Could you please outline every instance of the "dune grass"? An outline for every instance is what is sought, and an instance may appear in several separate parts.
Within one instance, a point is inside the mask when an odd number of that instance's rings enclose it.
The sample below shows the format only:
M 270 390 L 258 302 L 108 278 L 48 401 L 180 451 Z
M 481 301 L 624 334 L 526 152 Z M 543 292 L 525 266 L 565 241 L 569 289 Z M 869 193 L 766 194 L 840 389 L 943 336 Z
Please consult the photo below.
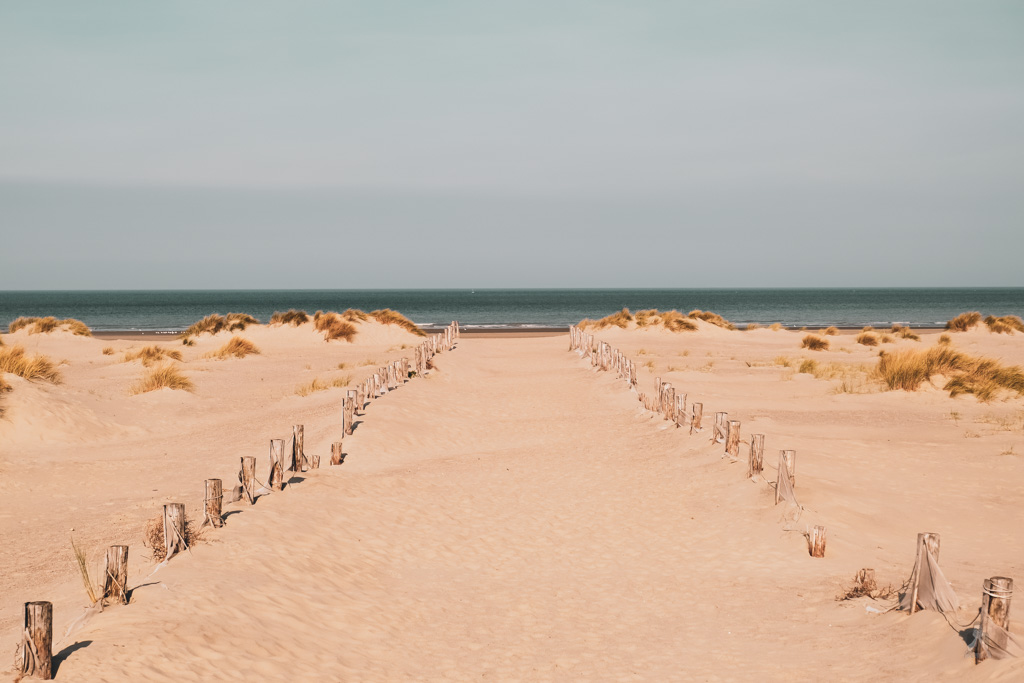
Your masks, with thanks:
M 1018 366 L 1004 366 L 994 359 L 972 356 L 954 350 L 947 346 L 938 346 L 923 350 L 909 349 L 892 353 L 882 353 L 873 374 L 891 390 L 915 391 L 935 374 L 950 377 L 944 387 L 954 397 L 960 394 L 974 394 L 979 400 L 989 401 L 996 397 L 1001 390 L 1008 390 L 1024 396 L 1024 373 Z
M 418 327 L 410 320 L 400 313 L 390 309 L 378 309 L 369 313 L 368 316 L 385 325 L 396 325 L 417 336 L 426 337 L 426 333 Z
M 243 358 L 248 355 L 261 353 L 254 343 L 242 337 L 235 335 L 229 341 L 219 348 L 204 355 L 205 358 L 213 358 L 226 359 L 230 357 Z
M 835 336 L 839 334 L 839 330 L 836 326 L 831 326 L 821 330 L 820 334 L 824 336 Z
M 891 332 L 903 339 L 908 339 L 914 341 L 920 341 L 920 338 L 917 334 L 913 333 L 909 327 L 897 324 L 891 326 Z
M 748 323 L 745 328 L 748 331 L 760 329 L 763 327 L 760 324 L 756 323 Z
M 336 377 L 328 381 L 323 380 L 316 376 L 311 382 L 298 385 L 295 390 L 295 394 L 304 397 L 316 392 L 327 390 L 331 388 L 343 388 L 349 386 L 352 380 L 352 376 L 348 374 Z
M 945 328 L 946 330 L 959 332 L 968 330 L 981 323 L 982 317 L 980 312 L 975 311 L 973 312 L 963 312 L 947 322 Z
M 194 344 L 192 338 L 204 334 L 215 334 L 221 331 L 244 331 L 248 326 L 259 324 L 259 320 L 249 314 L 241 313 L 233 313 L 229 312 L 225 317 L 218 314 L 211 314 L 193 324 L 182 333 L 181 338 L 184 345 L 190 346 Z
M 857 335 L 856 340 L 857 343 L 865 346 L 872 347 L 879 345 L 879 336 L 873 332 L 862 332 Z
M 353 309 L 349 308 L 340 314 L 344 319 L 350 322 L 363 322 L 369 320 L 369 314 L 357 309 Z
M 884 344 L 894 343 L 895 339 L 891 335 L 887 333 L 882 333 L 880 337 L 879 336 L 879 341 Z
M 303 310 L 290 309 L 285 312 L 274 312 L 269 321 L 270 325 L 285 324 L 289 324 L 294 326 L 298 326 L 307 322 L 310 320 L 310 316 Z
M 174 390 L 182 390 L 190 392 L 194 390 L 194 385 L 187 377 L 183 375 L 170 363 L 155 368 L 145 375 L 135 384 L 130 387 L 130 394 L 134 395 L 145 393 L 163 388 L 168 388 Z
M 143 545 L 151 550 L 154 560 L 160 562 L 166 559 L 166 545 L 164 535 L 164 522 L 162 514 L 149 519 L 146 524 L 143 535 Z M 190 547 L 203 540 L 201 533 L 201 527 L 198 528 L 191 518 L 186 515 L 184 522 L 185 527 L 184 540 L 186 547 Z
M 770 325 L 769 328 L 770 329 L 774 331 L 779 331 L 787 329 L 780 323 L 777 322 Z
M 937 341 L 938 345 L 949 345 L 952 343 L 952 339 L 949 335 L 945 333 L 940 335 Z
M 345 318 L 345 314 L 340 314 L 332 312 L 324 313 L 318 310 L 313 318 L 314 322 L 314 328 L 318 331 L 323 332 L 325 341 L 330 341 L 336 339 L 343 339 L 349 342 L 353 341 L 358 331 L 355 325 L 350 320 Z M 349 309 L 346 313 L 353 310 Z
M 801 347 L 813 350 L 828 350 L 830 345 L 828 340 L 813 334 L 809 334 L 804 336 L 801 343 Z
M 694 309 L 687 314 L 687 317 L 694 319 L 699 319 L 717 326 L 730 330 L 735 330 L 736 326 L 718 314 L 710 311 L 703 311 L 699 309 Z
M 103 348 L 101 352 L 102 352 L 103 355 L 112 355 L 115 353 L 115 349 L 111 346 L 108 346 Z
M 177 361 L 181 361 L 183 357 L 180 351 L 165 348 L 158 345 L 150 345 L 137 350 L 130 350 L 125 353 L 122 359 L 124 363 L 131 362 L 135 360 L 141 360 L 144 367 L 149 367 L 155 363 L 168 359 Z
M 20 317 L 9 324 L 9 332 L 13 333 L 23 328 L 29 328 L 29 334 L 48 333 L 60 329 L 65 329 L 79 336 L 92 336 L 91 330 L 86 324 L 79 320 L 71 318 L 60 320 L 51 316 L 47 317 Z
M 0 374 L 10 373 L 29 380 L 42 380 L 60 384 L 61 378 L 56 366 L 49 358 L 41 355 L 28 356 L 21 345 L 0 348 Z
M 1012 334 L 1016 332 L 1024 332 L 1024 322 L 1019 316 L 1011 315 L 997 317 L 989 315 L 984 320 L 985 324 L 989 327 L 990 332 Z

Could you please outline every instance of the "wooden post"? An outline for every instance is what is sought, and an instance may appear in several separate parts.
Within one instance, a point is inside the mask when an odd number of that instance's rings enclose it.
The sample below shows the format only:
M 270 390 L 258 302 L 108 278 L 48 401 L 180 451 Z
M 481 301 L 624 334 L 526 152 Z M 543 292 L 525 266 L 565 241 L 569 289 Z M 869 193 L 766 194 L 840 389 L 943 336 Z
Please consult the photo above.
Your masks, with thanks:
M 270 489 L 276 491 L 282 491 L 284 484 L 284 465 L 283 463 L 284 439 L 271 439 L 270 444 Z
M 728 421 L 726 412 L 715 412 L 715 421 L 712 434 L 712 443 L 726 443 L 728 439 Z
M 751 438 L 748 466 L 748 477 L 751 478 L 761 475 L 763 470 L 764 434 L 753 434 Z
M 669 384 L 663 384 L 663 398 L 662 402 L 663 410 L 663 415 L 665 420 L 672 420 L 676 404 L 675 397 L 675 389 Z
M 812 557 L 821 558 L 825 557 L 826 537 L 826 528 L 820 525 L 816 525 L 811 532 L 810 541 L 810 553 Z
M 331 465 L 340 465 L 343 460 L 343 442 L 334 442 L 332 445 Z
M 694 402 L 692 405 L 692 414 L 690 426 L 690 434 L 701 431 L 702 415 L 703 406 L 701 402 Z
M 779 450 L 778 477 L 780 482 L 782 476 L 789 476 L 790 481 L 792 486 L 795 487 L 795 450 Z M 781 487 L 777 482 L 775 490 L 775 503 L 777 506 L 781 499 Z
M 106 562 L 102 596 L 103 599 L 108 598 L 119 604 L 127 604 L 127 566 L 129 545 L 113 545 L 108 548 L 106 554 Z
M 241 468 L 239 474 L 239 479 L 242 490 L 242 497 L 252 505 L 255 501 L 255 476 L 256 460 L 255 456 L 241 456 Z
M 675 405 L 674 421 L 677 427 L 681 427 L 685 425 L 686 395 L 685 393 L 676 394 Z
M 655 412 L 661 412 L 662 384 L 662 379 L 659 377 L 655 377 L 655 383 L 654 402 L 655 400 L 654 409 Z
M 310 465 L 311 469 L 318 469 L 320 462 L 320 456 L 315 454 L 310 456 Z
M 170 503 L 163 506 L 163 524 L 165 551 L 165 558 L 169 559 L 180 551 L 187 549 L 187 545 L 185 541 L 186 524 L 184 503 Z
M 293 472 L 303 472 L 307 466 L 304 453 L 304 425 L 293 425 L 293 452 L 291 455 Z
M 222 480 L 218 479 L 207 479 L 205 482 L 205 490 L 204 511 L 205 517 L 203 525 L 209 524 L 216 528 L 223 527 L 223 516 L 222 511 L 223 493 Z
M 48 680 L 52 680 L 52 603 L 43 601 L 24 603 L 24 627 L 20 658 L 20 671 L 23 675 Z
M 920 578 L 919 573 L 924 561 L 924 552 L 930 553 L 937 563 L 939 557 L 940 543 L 940 537 L 938 533 L 930 532 L 923 532 L 918 534 L 917 539 L 917 551 L 915 565 L 915 570 L 911 578 L 912 584 L 910 609 L 910 613 L 913 614 L 918 610 L 918 598 Z
M 1012 578 L 998 576 L 985 579 L 983 585 L 980 632 L 976 646 L 976 663 L 983 661 L 989 657 L 989 645 L 997 647 L 1001 651 L 1005 651 L 1008 645 L 1008 635 L 1010 623 L 1009 617 L 1013 587 L 1013 582 Z M 998 630 L 992 626 L 999 626 Z
M 741 421 L 734 420 L 728 422 L 728 429 L 726 443 L 726 451 L 732 458 L 737 459 L 739 454 L 740 434 Z

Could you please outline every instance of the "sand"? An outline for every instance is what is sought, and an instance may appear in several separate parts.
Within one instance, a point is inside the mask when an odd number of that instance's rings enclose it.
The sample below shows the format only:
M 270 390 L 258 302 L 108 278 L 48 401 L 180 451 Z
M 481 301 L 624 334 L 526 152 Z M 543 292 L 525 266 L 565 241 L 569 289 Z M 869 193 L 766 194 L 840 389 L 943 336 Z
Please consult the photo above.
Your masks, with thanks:
M 438 357 L 436 371 L 373 403 L 346 446 L 345 464 L 301 475 L 286 491 L 265 496 L 252 507 L 231 505 L 227 525 L 157 571 L 140 542 L 142 523 L 172 499 L 198 512 L 205 477 L 234 481 L 239 454 L 258 455 L 264 469 L 268 440 L 303 422 L 308 452 L 326 455 L 338 435 L 341 388 L 296 397 L 293 387 L 314 377 L 370 372 L 358 360 L 371 357 L 378 363 L 410 353 L 418 338 L 390 328 L 367 330 L 352 343 L 324 343 L 309 329 L 256 328 L 244 334 L 264 350 L 260 356 L 222 362 L 197 358 L 225 340 L 204 338 L 182 363 L 198 390 L 127 396 L 127 387 L 142 369 L 101 354 L 104 342 L 60 334 L 3 336 L 68 361 L 60 387 L 15 382 L 0 429 L 1 566 L 8 585 L 0 605 L 0 650 L 11 652 L 18 637 L 22 601 L 54 600 L 59 680 L 377 680 L 1014 680 L 1024 677 L 1021 659 L 974 665 L 963 636 L 937 613 L 879 613 L 889 602 L 835 600 L 860 567 L 874 567 L 882 583 L 900 584 L 910 574 L 917 531 L 942 534 L 941 565 L 965 607 L 950 620 L 967 623 L 976 615 L 982 578 L 997 575 L 1024 577 L 1019 531 L 1024 521 L 1024 402 L 1017 398 L 985 404 L 930 388 L 914 393 L 879 391 L 866 381 L 855 393 L 834 393 L 839 379 L 819 379 L 773 363 L 778 356 L 850 365 L 871 364 L 877 353 L 842 335 L 828 353 L 800 350 L 798 332 L 729 332 L 702 323 L 698 333 L 612 329 L 596 333 L 642 363 L 642 392 L 660 375 L 705 404 L 705 416 L 722 409 L 741 421 L 743 434 L 766 433 L 766 464 L 774 465 L 778 448 L 796 448 L 801 520 L 786 523 L 766 483 L 745 480 L 746 463 L 730 463 L 705 434 L 692 437 L 645 411 L 621 382 L 567 351 L 567 337 L 463 338 L 456 349 Z M 71 528 L 96 559 L 109 543 L 130 543 L 132 603 L 96 614 L 68 638 L 61 637 L 86 602 L 66 541 Z M 977 331 L 954 335 L 956 348 L 1024 363 L 1022 338 Z M 809 558 L 803 531 L 814 523 L 829 527 L 826 558 Z M 898 346 L 935 344 L 935 332 Z

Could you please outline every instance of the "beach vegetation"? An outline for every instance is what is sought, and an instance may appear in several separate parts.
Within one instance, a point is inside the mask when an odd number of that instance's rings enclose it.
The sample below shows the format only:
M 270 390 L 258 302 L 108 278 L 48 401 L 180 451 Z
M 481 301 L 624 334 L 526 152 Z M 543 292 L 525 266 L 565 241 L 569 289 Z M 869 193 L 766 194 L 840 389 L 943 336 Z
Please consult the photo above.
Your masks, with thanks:
M 247 339 L 236 335 L 218 349 L 207 353 L 204 357 L 225 359 L 230 357 L 243 358 L 248 355 L 255 354 L 260 354 L 260 351 L 254 343 Z
M 49 333 L 59 329 L 71 332 L 79 336 L 92 336 L 91 329 L 82 321 L 70 318 L 60 320 L 54 317 L 20 317 L 9 324 L 9 332 L 13 333 L 27 327 L 29 334 Z
M 115 349 L 111 346 L 107 346 L 102 349 L 101 353 L 104 355 L 112 355 L 115 353 Z
M 333 378 L 329 381 L 316 377 L 311 381 L 307 383 L 298 385 L 295 390 L 295 394 L 304 397 L 316 392 L 323 391 L 333 388 L 343 388 L 349 386 L 352 380 L 352 376 L 348 374 Z
M 745 329 L 748 331 L 759 329 L 763 326 L 757 323 L 748 323 Z
M 1004 366 L 994 359 L 972 356 L 955 350 L 948 346 L 936 346 L 925 350 L 909 349 L 892 353 L 881 352 L 874 374 L 889 390 L 916 391 L 924 382 L 930 382 L 932 375 L 939 375 L 949 378 L 943 388 L 953 397 L 962 394 L 972 394 L 982 401 L 989 401 L 996 397 L 1001 390 L 1008 390 L 1024 396 L 1024 372 L 1018 366 Z
M 950 345 L 952 342 L 952 338 L 947 334 L 944 333 L 939 336 L 937 343 L 940 345 Z
M 891 329 L 891 332 L 903 339 L 908 339 L 914 341 L 920 341 L 920 338 L 917 334 L 913 333 L 909 327 L 897 324 L 894 324 Z
M 181 361 L 183 357 L 181 352 L 173 349 L 167 349 L 158 345 L 150 345 L 137 350 L 128 350 L 123 357 L 121 361 L 125 363 L 140 359 L 144 367 L 149 367 L 155 363 L 167 360 Z
M 820 334 L 824 336 L 835 336 L 839 334 L 839 330 L 836 326 L 831 326 L 821 330 Z
M 725 329 L 732 330 L 737 329 L 733 324 L 718 314 L 710 311 L 703 311 L 699 309 L 694 309 L 686 315 L 692 319 L 699 319 Z
M 990 332 L 999 333 L 1014 334 L 1014 332 L 1024 332 L 1024 322 L 1019 316 L 1011 315 L 997 317 L 989 315 L 984 320 L 985 324 L 989 327 Z
M 191 325 L 182 333 L 181 338 L 184 345 L 191 346 L 195 343 L 192 337 L 199 336 L 203 334 L 216 334 L 222 331 L 244 331 L 248 326 L 259 324 L 259 320 L 249 314 L 229 312 L 225 317 L 218 314 L 211 314 Z
M 602 329 L 607 327 L 614 326 L 625 329 L 634 319 L 628 308 L 623 308 L 622 310 L 605 317 L 597 320 L 585 319 L 581 321 L 578 326 L 582 329 L 589 327 L 593 327 L 596 329 Z M 648 323 L 645 317 L 645 325 Z
M 813 334 L 809 334 L 804 336 L 801 343 L 801 347 L 813 350 L 828 350 L 829 346 L 829 342 L 828 340 Z
M 895 339 L 891 335 L 887 333 L 882 333 L 879 339 L 880 343 L 886 344 L 890 343 L 894 343 Z
M 874 332 L 875 328 L 873 326 L 867 325 L 869 326 L 865 326 L 862 328 L 862 332 Z
M 13 374 L 28 380 L 42 380 L 57 384 L 62 380 L 56 366 L 48 357 L 41 355 L 28 356 L 21 345 L 7 346 L 0 348 L 0 375 L 7 373 Z
M 166 547 L 164 535 L 164 522 L 162 514 L 148 520 L 145 526 L 143 536 L 143 545 L 150 549 L 154 560 L 161 563 L 166 557 Z M 201 533 L 201 527 L 197 527 L 191 518 L 186 515 L 184 522 L 185 530 L 183 539 L 187 549 L 203 540 Z
M 409 332 L 417 336 L 426 337 L 426 333 L 417 326 L 409 319 L 400 313 L 390 309 L 381 309 L 369 312 L 368 316 L 380 323 L 386 325 L 396 325 Z
M 325 341 L 330 341 L 336 339 L 343 339 L 349 342 L 353 340 L 358 331 L 355 325 L 340 314 L 332 312 L 324 313 L 318 311 L 314 316 L 314 328 L 318 331 L 323 332 Z
M 770 325 L 769 328 L 770 329 L 774 331 L 778 331 L 787 329 L 781 323 L 777 322 Z
M 975 311 L 973 312 L 965 312 L 958 315 L 948 321 L 945 326 L 946 330 L 958 332 L 966 331 L 978 325 L 982 321 L 982 316 L 980 312 Z
M 190 392 L 194 390 L 194 385 L 187 377 L 180 373 L 174 365 L 167 363 L 151 370 L 136 383 L 130 387 L 130 394 L 135 395 L 165 388 L 176 390 L 182 390 Z
M 873 332 L 860 332 L 856 338 L 856 342 L 859 344 L 870 347 L 877 346 L 879 343 L 879 336 Z
M 783 367 L 789 367 L 792 365 L 792 361 L 789 357 L 780 355 L 774 358 L 773 363 L 776 365 Z
M 310 320 L 309 314 L 302 310 L 290 309 L 288 311 L 282 312 L 274 312 L 269 320 L 269 324 L 274 325 L 282 325 L 289 324 L 295 326 L 302 325 Z
M 818 366 L 817 361 L 810 359 L 803 359 L 798 369 L 798 373 L 813 374 L 817 370 Z

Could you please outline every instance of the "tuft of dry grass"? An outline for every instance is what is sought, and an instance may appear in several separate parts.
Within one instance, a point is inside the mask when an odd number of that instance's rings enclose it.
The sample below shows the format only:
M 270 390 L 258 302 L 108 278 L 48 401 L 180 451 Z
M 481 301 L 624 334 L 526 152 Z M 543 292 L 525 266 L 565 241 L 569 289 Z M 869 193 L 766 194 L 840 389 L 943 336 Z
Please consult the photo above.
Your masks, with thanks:
M 242 337 L 235 335 L 228 342 L 215 351 L 208 352 L 204 357 L 225 359 L 229 357 L 243 358 L 248 355 L 261 353 L 254 343 Z
M 759 329 L 762 327 L 760 324 L 754 323 L 748 323 L 745 328 L 747 331 Z
M 145 527 L 143 537 L 143 545 L 151 549 L 154 560 L 160 562 L 166 559 L 166 548 L 164 534 L 164 524 L 162 514 L 148 520 Z M 186 515 L 185 520 L 185 529 L 184 540 L 187 549 L 195 544 L 203 540 L 199 529 L 191 519 Z
M 0 348 L 0 374 L 10 373 L 29 380 L 45 380 L 56 384 L 61 381 L 60 374 L 55 365 L 49 358 L 41 355 L 27 356 L 23 347 L 19 345 Z
M 1014 334 L 1014 332 L 1024 332 L 1024 320 L 1017 316 L 1011 315 L 996 317 L 990 315 L 986 317 L 984 321 L 991 333 L 999 333 Z
M 136 360 L 142 360 L 143 366 L 149 367 L 155 363 L 170 359 L 177 361 L 181 361 L 183 357 L 181 352 L 176 350 L 166 349 L 157 345 L 150 345 L 134 351 L 129 350 L 124 355 L 122 361 L 126 363 Z
M 352 309 L 350 308 L 341 313 L 342 317 L 350 322 L 363 322 L 369 320 L 369 314 L 357 309 Z
M 730 330 L 735 330 L 736 328 L 732 323 L 725 319 L 720 315 L 716 313 L 708 311 L 703 311 L 699 309 L 691 310 L 687 315 L 690 319 L 699 319 L 717 326 Z
M 51 316 L 47 317 L 20 317 L 9 324 L 9 332 L 13 333 L 23 328 L 29 328 L 29 334 L 48 333 L 58 329 L 64 329 L 80 336 L 92 336 L 91 330 L 86 324 L 79 320 L 71 318 L 60 320 Z
M 914 341 L 920 341 L 920 337 L 911 331 L 909 327 L 896 324 L 891 327 L 891 332 L 904 339 L 908 339 Z
M 949 335 L 944 333 L 940 335 L 937 341 L 938 345 L 949 345 L 952 343 L 952 339 Z
M 798 369 L 798 373 L 814 374 L 818 367 L 817 361 L 809 359 L 804 359 L 801 363 Z
M 105 355 L 112 355 L 115 353 L 115 349 L 111 346 L 107 346 L 102 349 L 102 354 Z
M 778 331 L 787 329 L 780 323 L 777 322 L 770 325 L 769 328 L 770 329 L 774 331 Z
M 831 326 L 821 330 L 820 334 L 824 336 L 835 336 L 839 334 L 839 330 L 836 326 Z
M 390 309 L 381 309 L 370 312 L 368 315 L 380 323 L 386 325 L 396 325 L 417 336 L 427 337 L 425 332 L 418 327 L 410 320 L 400 313 Z
M 578 326 L 582 329 L 589 327 L 593 327 L 597 329 L 602 329 L 610 326 L 614 326 L 625 329 L 634 319 L 628 308 L 623 308 L 622 310 L 598 320 L 583 319 Z
M 324 313 L 318 311 L 314 316 L 314 326 L 317 331 L 323 332 L 325 341 L 330 341 L 334 339 L 343 339 L 349 342 L 353 340 L 358 331 L 354 324 L 345 318 L 343 314 L 340 315 L 334 312 Z
M 856 338 L 856 342 L 864 346 L 873 347 L 879 344 L 879 336 L 873 332 L 860 332 Z
M 89 573 L 87 558 L 85 551 L 76 545 L 72 536 L 71 543 L 77 566 L 88 598 L 91 604 L 96 604 L 99 599 L 102 583 L 97 584 L 92 579 Z
M 130 394 L 135 395 L 165 388 L 175 390 L 194 391 L 194 385 L 187 377 L 183 375 L 172 365 L 168 363 L 152 370 L 144 376 L 130 388 Z
M 975 311 L 973 312 L 965 312 L 958 315 L 946 323 L 945 329 L 951 331 L 966 331 L 978 325 L 982 321 L 982 316 L 980 312 Z
M 938 346 L 923 350 L 910 349 L 889 354 L 882 352 L 873 374 L 891 390 L 896 389 L 914 392 L 934 375 L 942 375 L 950 378 L 944 387 L 954 397 L 960 394 L 974 394 L 980 401 L 989 401 L 996 397 L 1001 390 L 1009 390 L 1024 396 L 1024 374 L 1018 366 L 1004 366 L 992 359 L 971 356 L 954 350 L 947 346 Z
M 884 344 L 891 343 L 895 341 L 893 337 L 890 334 L 884 333 L 880 336 L 879 341 Z
M 333 387 L 342 388 L 349 386 L 352 380 L 352 376 L 348 374 L 333 378 L 329 382 L 316 377 L 309 383 L 298 385 L 295 390 L 295 394 L 304 397 L 316 392 L 328 390 Z
M 789 368 L 792 364 L 792 360 L 788 357 L 779 355 L 773 359 L 773 363 L 776 365 Z
M 870 326 L 865 326 L 862 328 L 862 332 L 874 332 L 875 328 L 874 327 L 869 325 Z
M 804 336 L 801 343 L 801 347 L 813 350 L 828 350 L 829 346 L 829 341 L 821 337 L 811 334 L 809 334 Z
M 218 314 L 211 314 L 187 328 L 181 337 L 184 345 L 191 346 L 194 342 L 191 337 L 207 334 L 215 334 L 221 331 L 244 331 L 248 326 L 259 324 L 259 320 L 249 314 L 241 313 L 233 313 L 229 312 L 225 317 Z
M 293 309 L 283 312 L 275 312 L 269 320 L 269 324 L 289 324 L 294 326 L 298 326 L 309 321 L 310 317 L 305 311 Z

